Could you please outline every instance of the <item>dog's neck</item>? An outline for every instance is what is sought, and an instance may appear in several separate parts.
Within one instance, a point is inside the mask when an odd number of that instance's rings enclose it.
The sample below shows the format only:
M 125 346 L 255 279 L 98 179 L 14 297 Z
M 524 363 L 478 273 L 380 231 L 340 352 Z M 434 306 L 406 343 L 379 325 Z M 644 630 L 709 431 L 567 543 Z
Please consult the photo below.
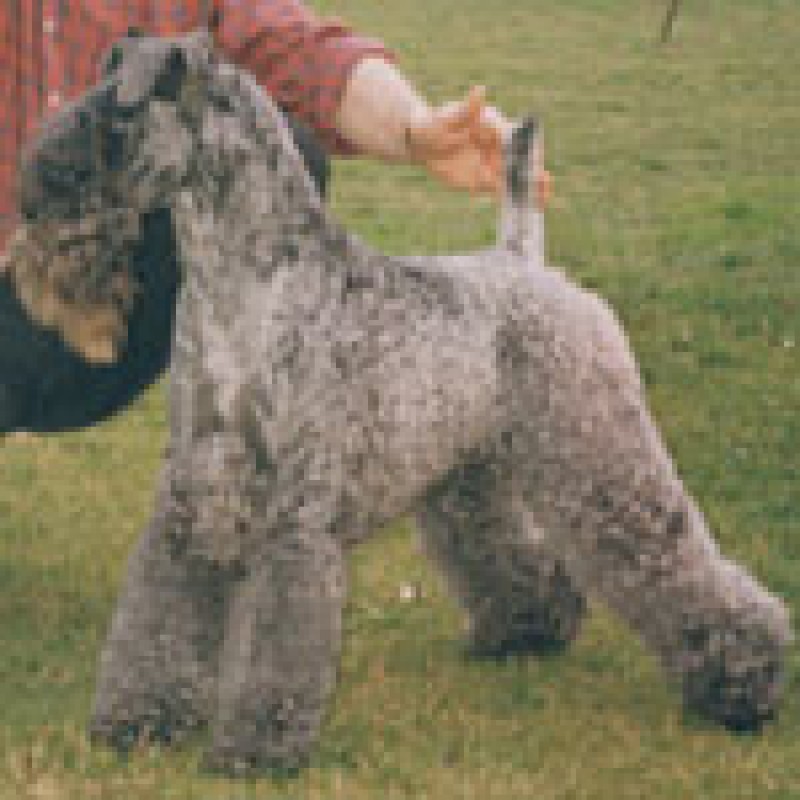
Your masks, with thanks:
M 325 212 L 321 198 L 305 168 L 288 129 L 278 116 L 256 122 L 235 115 L 215 113 L 212 109 L 206 116 L 199 134 L 191 169 L 182 189 L 173 199 L 177 240 L 187 277 L 210 293 L 238 292 L 255 283 L 269 283 L 279 271 L 296 267 L 305 270 L 312 268 L 332 239 L 343 239 L 339 227 Z

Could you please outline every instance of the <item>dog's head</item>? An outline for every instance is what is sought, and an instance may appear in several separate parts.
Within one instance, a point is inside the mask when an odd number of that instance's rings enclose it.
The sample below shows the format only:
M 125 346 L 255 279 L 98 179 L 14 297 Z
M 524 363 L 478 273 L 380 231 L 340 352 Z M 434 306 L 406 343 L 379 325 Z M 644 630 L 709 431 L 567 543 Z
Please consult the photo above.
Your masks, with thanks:
M 209 99 L 213 56 L 209 35 L 199 32 L 177 38 L 154 38 L 130 35 L 116 42 L 104 56 L 102 79 L 60 112 L 48 118 L 23 159 L 20 174 L 20 210 L 28 221 L 78 219 L 98 209 L 136 207 L 144 211 L 164 203 L 169 193 L 179 187 L 189 168 L 196 137 Z
M 305 183 L 316 196 L 292 140 L 299 145 L 318 186 L 324 186 L 326 164 L 316 144 L 296 128 L 290 134 L 282 114 L 251 77 L 215 57 L 210 35 L 202 31 L 177 38 L 153 38 L 130 35 L 115 43 L 106 53 L 100 81 L 56 114 L 48 118 L 23 159 L 20 175 L 20 209 L 26 224 L 0 266 L 16 285 L 19 296 L 35 321 L 57 329 L 91 361 L 115 361 L 125 338 L 128 310 L 135 307 L 142 282 L 131 264 L 137 251 L 139 263 L 161 269 L 163 260 L 149 259 L 145 220 L 168 212 L 172 199 L 192 178 L 218 178 L 215 172 L 235 169 L 242 155 L 251 154 L 273 174 L 281 167 L 282 179 L 271 181 L 266 173 L 262 191 L 284 192 L 286 176 Z M 97 317 L 105 321 L 91 330 L 108 330 L 107 320 L 114 320 L 115 338 L 87 335 L 84 320 Z M 163 281 L 173 282 L 175 275 L 165 275 Z
M 153 39 L 131 34 L 116 42 L 106 53 L 99 82 L 53 116 L 46 119 L 21 162 L 18 199 L 23 222 L 0 260 L 0 271 L 13 283 L 19 300 L 34 322 L 58 331 L 64 340 L 89 362 L 108 364 L 117 360 L 128 335 L 129 319 L 136 303 L 154 303 L 151 289 L 174 283 L 174 258 L 151 259 L 147 221 L 167 214 L 168 194 L 179 186 L 189 168 L 198 123 L 206 98 L 212 59 L 209 38 L 204 32 L 173 39 Z M 141 267 L 156 268 L 164 275 L 138 275 Z M 150 320 L 147 309 L 135 319 Z

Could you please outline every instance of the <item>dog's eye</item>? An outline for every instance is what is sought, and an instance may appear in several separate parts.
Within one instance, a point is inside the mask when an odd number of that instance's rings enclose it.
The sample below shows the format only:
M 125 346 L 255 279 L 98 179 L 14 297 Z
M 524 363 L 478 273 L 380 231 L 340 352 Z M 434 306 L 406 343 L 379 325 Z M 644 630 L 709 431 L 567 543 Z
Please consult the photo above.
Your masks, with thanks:
M 229 97 L 222 94 L 213 96 L 213 106 L 223 113 L 233 113 L 235 109 L 234 105 Z
M 158 99 L 172 101 L 177 100 L 181 88 L 188 69 L 186 57 L 183 51 L 176 47 L 169 52 L 163 66 L 153 87 L 153 96 Z
M 107 58 L 104 70 L 105 74 L 108 75 L 114 72 L 122 65 L 123 57 L 123 47 L 119 44 L 112 45 L 112 47 Z

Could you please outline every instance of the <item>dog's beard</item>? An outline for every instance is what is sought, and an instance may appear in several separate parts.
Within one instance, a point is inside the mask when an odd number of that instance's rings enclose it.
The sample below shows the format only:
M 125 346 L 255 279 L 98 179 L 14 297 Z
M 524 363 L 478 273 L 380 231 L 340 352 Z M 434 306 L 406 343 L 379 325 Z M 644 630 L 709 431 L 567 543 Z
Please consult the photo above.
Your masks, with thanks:
M 34 321 L 58 333 L 69 347 L 91 363 L 110 364 L 117 360 L 125 342 L 128 316 L 136 296 L 137 284 L 131 272 L 131 254 L 140 234 L 139 217 L 132 212 L 113 210 L 92 213 L 78 221 L 39 221 L 35 223 L 21 223 L 0 260 L 0 274 L 5 274 L 13 286 L 22 305 Z

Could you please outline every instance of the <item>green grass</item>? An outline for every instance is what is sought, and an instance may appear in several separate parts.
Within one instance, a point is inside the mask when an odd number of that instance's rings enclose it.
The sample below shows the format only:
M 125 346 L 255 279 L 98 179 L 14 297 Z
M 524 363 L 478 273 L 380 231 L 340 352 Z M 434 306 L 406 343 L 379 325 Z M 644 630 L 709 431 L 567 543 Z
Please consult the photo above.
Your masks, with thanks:
M 419 86 L 436 101 L 459 95 L 472 82 L 486 83 L 495 102 L 513 115 L 535 109 L 544 120 L 556 194 L 548 220 L 550 253 L 574 278 L 606 296 L 623 317 L 640 358 L 651 405 L 685 478 L 725 547 L 800 612 L 800 415 L 800 259 L 798 143 L 800 139 L 800 7 L 795 0 L 715 0 L 683 4 L 671 46 L 655 45 L 664 5 L 630 0 L 403 0 L 320 0 L 319 5 L 386 39 Z M 156 388 L 123 417 L 82 435 L 7 440 L 0 444 L 0 799 L 47 798 L 237 799 L 496 798 L 789 800 L 800 798 L 800 660 L 795 649 L 784 713 L 761 737 L 736 737 L 681 714 L 680 702 L 635 640 L 599 608 L 573 649 L 563 657 L 492 665 L 471 663 L 460 652 L 458 616 L 403 525 L 355 553 L 340 684 L 313 763 L 301 776 L 243 783 L 206 778 L 196 771 L 200 741 L 178 752 L 142 751 L 125 763 L 83 740 L 96 663 L 130 547 L 147 517 L 165 433 L 164 388 Z M 337 165 L 334 206 L 353 229 L 392 252 L 456 250 L 486 244 L 494 234 L 494 207 L 434 185 L 414 170 L 353 161 Z M 401 589 L 411 582 L 421 586 L 420 598 L 403 601 Z

